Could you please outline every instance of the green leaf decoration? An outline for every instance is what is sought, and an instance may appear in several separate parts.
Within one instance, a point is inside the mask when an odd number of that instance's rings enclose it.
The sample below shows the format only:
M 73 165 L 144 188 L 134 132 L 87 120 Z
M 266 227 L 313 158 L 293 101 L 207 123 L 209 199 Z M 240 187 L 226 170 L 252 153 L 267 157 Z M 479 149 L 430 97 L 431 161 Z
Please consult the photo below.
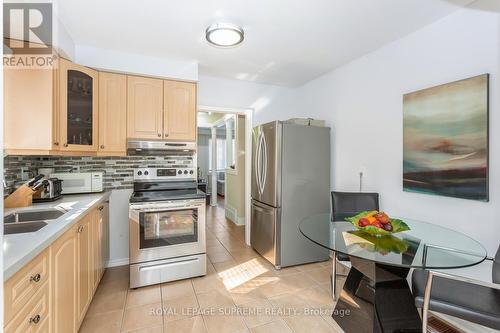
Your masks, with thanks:
M 374 226 L 369 225 L 364 227 L 359 226 L 359 220 L 375 212 L 376 211 L 364 211 L 352 217 L 346 218 L 346 221 L 350 222 L 357 228 L 369 234 L 374 235 L 390 235 L 392 234 L 410 230 L 409 226 L 404 222 L 402 220 L 398 219 L 389 218 L 391 224 L 394 230 L 390 231 L 387 231 Z

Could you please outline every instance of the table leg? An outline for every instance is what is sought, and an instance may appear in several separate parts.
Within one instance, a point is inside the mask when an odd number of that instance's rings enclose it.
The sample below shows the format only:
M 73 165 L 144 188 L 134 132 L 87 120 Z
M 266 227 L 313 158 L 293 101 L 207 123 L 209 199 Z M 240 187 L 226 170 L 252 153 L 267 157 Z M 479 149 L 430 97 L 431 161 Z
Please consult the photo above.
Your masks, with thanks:
M 331 283 L 332 289 L 332 295 L 334 302 L 336 299 L 336 269 L 337 263 L 336 256 L 336 252 L 333 252 L 333 256 L 332 271 Z
M 421 332 L 422 322 L 415 306 L 413 298 L 406 279 L 409 269 L 383 265 L 370 261 L 351 257 L 352 266 L 340 295 L 332 317 L 342 328 L 346 332 L 372 332 L 376 333 L 391 332 Z

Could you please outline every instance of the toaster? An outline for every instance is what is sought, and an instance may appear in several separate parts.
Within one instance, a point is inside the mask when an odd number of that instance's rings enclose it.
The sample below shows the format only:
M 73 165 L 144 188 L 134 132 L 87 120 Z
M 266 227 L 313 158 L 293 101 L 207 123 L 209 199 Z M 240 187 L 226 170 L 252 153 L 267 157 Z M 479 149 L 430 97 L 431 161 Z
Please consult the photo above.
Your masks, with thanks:
M 36 192 L 33 196 L 33 202 L 41 202 L 54 201 L 58 199 L 62 196 L 62 180 L 55 178 L 51 178 L 43 180 L 43 184 L 40 190 Z

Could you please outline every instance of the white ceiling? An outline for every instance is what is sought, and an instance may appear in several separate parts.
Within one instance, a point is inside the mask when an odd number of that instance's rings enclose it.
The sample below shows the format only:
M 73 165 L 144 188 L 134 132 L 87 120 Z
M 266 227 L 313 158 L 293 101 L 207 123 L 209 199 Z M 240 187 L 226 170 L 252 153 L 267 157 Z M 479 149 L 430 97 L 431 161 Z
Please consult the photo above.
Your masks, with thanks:
M 402 37 L 454 11 L 473 0 L 185 0 L 181 1 L 139 0 L 64 0 L 59 2 L 61 19 L 77 45 L 85 45 L 139 54 L 199 61 L 201 74 L 286 86 L 298 86 L 387 43 Z M 215 21 L 224 21 L 238 24 L 244 28 L 246 35 L 245 41 L 240 47 L 232 49 L 219 49 L 208 45 L 204 38 L 204 29 Z

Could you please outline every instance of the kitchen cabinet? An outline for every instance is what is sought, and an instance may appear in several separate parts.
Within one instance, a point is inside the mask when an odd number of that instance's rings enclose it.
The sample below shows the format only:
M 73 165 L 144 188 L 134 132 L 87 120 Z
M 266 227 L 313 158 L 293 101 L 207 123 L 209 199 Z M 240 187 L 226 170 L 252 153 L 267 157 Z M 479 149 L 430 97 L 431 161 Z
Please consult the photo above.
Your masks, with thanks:
M 76 224 L 53 243 L 50 248 L 51 258 L 51 280 L 52 328 L 52 332 L 57 333 L 67 333 L 76 332 L 78 323 L 77 320 L 77 310 L 78 272 L 78 238 L 77 236 L 79 224 Z
M 50 293 L 49 284 L 45 283 L 24 308 L 19 311 L 15 317 L 5 328 L 4 333 L 50 333 Z
M 127 76 L 119 74 L 100 72 L 99 75 L 99 129 L 98 133 L 99 138 L 98 155 L 113 156 L 122 156 L 126 155 L 127 119 Z
M 133 76 L 128 76 L 127 91 L 127 137 L 132 139 L 153 140 L 192 141 L 196 141 L 196 116 L 197 112 L 196 105 L 196 83 L 156 79 Z
M 98 72 L 89 68 L 61 59 L 59 63 L 59 113 L 60 135 L 60 150 L 74 152 L 97 152 L 98 146 Z
M 163 131 L 164 139 L 180 141 L 196 141 L 197 129 L 196 121 L 197 117 L 196 98 L 196 83 L 164 80 L 164 133 Z
M 13 276 L 4 283 L 4 316 L 5 322 L 8 322 L 28 304 L 36 293 L 49 281 L 49 276 L 50 272 L 49 267 L 49 251 L 45 250 Z
M 127 76 L 127 137 L 135 139 L 161 139 L 163 136 L 163 80 L 157 79 L 134 76 Z
M 97 241 L 98 253 L 97 260 L 98 264 L 97 269 L 97 275 L 99 282 L 104 272 L 104 268 L 107 263 L 109 259 L 109 202 L 106 202 L 98 207 L 98 213 L 96 227 L 97 225 Z
M 78 224 L 77 234 L 78 254 L 78 276 L 77 299 L 77 322 L 80 324 L 84 317 L 88 306 L 90 303 L 93 285 L 93 271 L 92 266 L 93 262 L 92 253 L 93 248 L 92 239 L 92 222 L 94 214 L 91 212 L 84 217 Z
M 6 154 L 29 155 L 47 155 L 57 153 L 59 147 L 58 98 L 58 57 L 54 53 L 53 58 L 54 67 L 48 68 L 19 68 L 5 67 L 3 72 L 4 84 L 4 119 L 4 148 Z

